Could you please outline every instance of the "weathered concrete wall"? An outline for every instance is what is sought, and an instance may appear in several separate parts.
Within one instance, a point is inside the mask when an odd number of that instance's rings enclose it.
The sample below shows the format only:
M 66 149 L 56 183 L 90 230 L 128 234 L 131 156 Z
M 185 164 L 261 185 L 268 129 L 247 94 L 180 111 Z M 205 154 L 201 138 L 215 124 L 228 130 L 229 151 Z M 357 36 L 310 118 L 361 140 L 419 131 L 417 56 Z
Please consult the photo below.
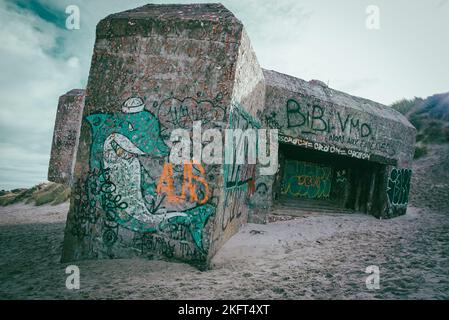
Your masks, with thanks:
M 265 121 L 272 127 L 278 127 L 283 135 L 281 141 L 292 144 L 323 151 L 391 165 L 410 166 L 413 156 L 416 130 L 403 115 L 391 108 L 372 101 L 354 96 L 328 88 L 324 83 L 317 81 L 307 82 L 303 80 L 273 71 L 264 70 L 267 86 Z
M 99 23 L 89 79 L 75 172 L 75 182 L 65 234 L 63 260 L 122 257 L 137 255 L 182 259 L 205 267 L 224 241 L 234 234 L 247 217 L 247 210 L 243 209 L 247 191 L 229 194 L 225 184 L 235 178 L 225 175 L 222 165 L 198 165 L 172 166 L 167 163 L 171 145 L 170 136 L 173 129 L 192 129 L 193 121 L 202 120 L 202 129 L 215 128 L 222 130 L 232 126 L 232 118 L 242 114 L 245 121 L 251 123 L 251 115 L 264 107 L 263 76 L 242 25 L 226 8 L 218 4 L 198 5 L 150 5 L 109 16 Z
M 258 116 L 264 107 L 265 97 L 265 81 L 262 70 L 260 67 L 246 31 L 243 28 L 236 67 L 235 84 L 231 99 L 231 105 L 227 129 L 256 129 L 262 125 Z M 249 211 L 250 207 L 249 202 L 253 195 L 257 174 L 257 170 L 256 165 L 247 164 L 243 165 L 223 165 L 224 176 L 223 187 L 220 197 L 221 200 L 218 207 L 222 212 L 216 222 L 214 229 L 214 236 L 210 250 L 210 258 L 214 255 L 218 249 L 248 221 Z M 236 144 L 241 143 L 235 140 Z
M 408 175 L 400 175 L 405 179 L 397 181 L 395 173 L 411 167 L 414 151 L 416 130 L 405 117 L 391 108 L 369 100 L 349 95 L 332 89 L 320 81 L 307 81 L 273 71 L 263 70 L 266 81 L 266 93 L 265 124 L 270 127 L 279 129 L 280 133 L 279 142 L 286 143 L 308 149 L 383 164 L 384 170 L 378 174 L 377 183 L 382 185 L 380 200 L 382 209 L 376 209 L 379 217 L 390 217 L 405 213 L 406 201 L 408 197 L 407 184 Z M 373 179 L 368 179 L 366 183 L 370 183 Z M 402 208 L 397 210 L 398 204 Z M 394 201 L 389 200 L 396 197 Z
M 54 129 L 52 146 L 48 174 L 48 180 L 53 182 L 70 185 L 72 181 L 74 167 L 79 138 L 81 122 L 83 112 L 85 95 L 85 90 L 78 89 L 74 89 L 61 96 L 59 99 Z

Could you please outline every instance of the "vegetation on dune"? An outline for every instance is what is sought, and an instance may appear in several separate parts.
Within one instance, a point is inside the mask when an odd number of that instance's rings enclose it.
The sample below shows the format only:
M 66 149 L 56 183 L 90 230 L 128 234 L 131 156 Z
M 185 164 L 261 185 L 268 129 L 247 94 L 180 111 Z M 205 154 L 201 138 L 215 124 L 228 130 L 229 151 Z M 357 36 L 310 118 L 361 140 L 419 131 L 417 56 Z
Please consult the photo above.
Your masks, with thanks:
M 412 111 L 417 105 L 422 104 L 424 100 L 421 98 L 416 97 L 413 99 L 403 99 L 392 104 L 392 108 L 393 108 L 398 111 L 404 115 L 406 115 Z
M 0 206 L 6 206 L 12 204 L 23 202 L 27 204 L 34 204 L 37 206 L 48 204 L 56 205 L 67 201 L 70 197 L 70 188 L 64 185 L 50 182 L 40 184 L 28 189 L 17 189 L 9 191 L 0 190 Z
M 428 154 L 427 146 L 423 145 L 417 145 L 415 148 L 414 159 L 418 159 Z
M 405 115 L 417 130 L 417 134 L 416 138 L 417 142 L 415 155 L 415 159 L 424 156 L 427 152 L 426 144 L 438 144 L 449 143 L 449 93 L 445 93 L 443 94 L 437 94 L 424 99 L 414 97 L 416 98 L 410 100 L 406 99 L 401 100 L 393 104 L 391 107 Z

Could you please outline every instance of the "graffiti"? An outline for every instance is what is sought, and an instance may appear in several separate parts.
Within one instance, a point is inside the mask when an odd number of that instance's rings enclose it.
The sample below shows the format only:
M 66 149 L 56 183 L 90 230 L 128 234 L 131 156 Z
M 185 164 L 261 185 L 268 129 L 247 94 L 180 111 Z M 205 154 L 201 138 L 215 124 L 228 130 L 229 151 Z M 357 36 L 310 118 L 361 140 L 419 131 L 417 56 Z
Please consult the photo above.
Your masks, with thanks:
M 343 120 L 341 115 L 340 112 L 337 112 L 337 115 L 342 132 L 348 132 L 349 130 L 349 134 L 353 134 L 353 130 L 356 130 L 359 135 L 363 138 L 371 136 L 372 130 L 368 123 L 363 123 L 352 115 L 347 115 Z M 348 123 L 349 120 L 349 125 Z
M 394 146 L 389 142 L 384 141 L 380 142 L 377 142 L 373 140 L 367 140 L 357 139 L 349 137 L 345 137 L 344 135 L 338 135 L 332 134 L 327 137 L 327 141 L 333 143 L 343 143 L 351 145 L 354 147 L 359 148 L 364 150 L 368 150 L 371 152 L 380 152 L 386 154 L 393 157 L 396 153 Z
M 104 174 L 98 170 L 98 169 L 93 171 L 89 171 L 86 179 L 82 182 L 80 181 L 76 182 L 73 188 L 74 216 L 73 214 L 74 223 L 71 224 L 70 232 L 75 236 L 81 239 L 89 234 L 89 228 L 90 224 L 96 224 L 99 219 L 99 215 L 97 214 L 98 200 L 100 193 L 100 186 L 98 182 L 99 178 Z M 110 231 L 107 234 L 109 241 L 106 243 L 116 242 L 112 240 L 117 236 L 112 237 Z
M 225 231 L 230 224 L 236 219 L 240 218 L 243 213 L 240 207 L 244 205 L 243 200 L 245 196 L 246 192 L 243 190 L 233 190 L 225 193 L 225 202 L 223 214 L 221 223 L 222 231 Z
M 331 197 L 334 199 L 340 199 L 342 200 L 346 198 L 346 192 L 349 192 L 348 187 L 349 183 L 349 179 L 348 174 L 349 174 L 349 170 L 345 169 L 334 169 L 334 178 L 333 183 L 332 181 L 333 186 L 331 191 L 332 193 Z
M 235 218 L 239 218 L 242 214 L 243 209 L 240 207 L 245 205 L 245 198 L 253 193 L 255 184 L 256 164 L 238 164 L 235 162 L 231 164 L 224 164 L 223 169 L 225 194 L 224 211 L 222 221 L 222 230 L 224 231 L 227 227 Z M 242 107 L 237 104 L 233 104 L 230 113 L 230 117 L 229 121 L 230 125 L 230 129 L 240 129 L 244 131 L 248 129 L 256 128 L 260 128 L 260 124 L 249 115 Z M 235 145 L 239 146 L 245 143 L 245 137 L 241 134 L 238 141 L 235 141 Z M 231 148 L 224 151 L 234 153 L 233 159 L 236 159 L 236 151 L 239 148 Z
M 354 112 L 350 113 L 339 111 L 334 108 L 330 107 L 325 108 L 317 104 L 309 103 L 301 103 L 294 99 L 289 99 L 286 104 L 286 117 L 279 116 L 276 112 L 272 112 L 265 116 L 267 125 L 274 128 L 285 129 L 299 129 L 301 135 L 308 135 L 308 139 L 300 138 L 296 139 L 291 137 L 293 144 L 300 145 L 310 148 L 329 148 L 328 152 L 363 159 L 369 159 L 369 155 L 374 153 L 381 154 L 391 157 L 395 156 L 397 148 L 395 143 L 383 137 L 378 135 L 368 122 L 362 120 L 361 116 Z M 315 147 L 312 143 L 321 143 Z M 336 146 L 344 143 L 345 146 L 341 147 Z M 294 135 L 298 134 L 296 130 Z M 355 153 L 356 149 L 359 153 Z
M 111 191 L 116 187 L 108 180 L 109 174 L 109 169 L 98 168 L 88 172 L 87 177 L 83 180 L 76 182 L 73 189 L 74 213 L 72 217 L 74 221 L 69 230 L 73 235 L 80 239 L 90 235 L 92 225 L 99 223 L 102 231 L 101 237 L 103 242 L 106 247 L 110 247 L 115 244 L 118 239 L 119 224 L 115 220 L 113 213 L 114 209 L 123 205 L 118 199 L 113 197 Z M 104 182 L 100 181 L 105 178 Z
M 347 181 L 346 174 L 347 174 L 345 169 L 341 169 L 343 170 L 337 170 L 336 173 L 336 182 L 339 184 L 345 184 Z
M 142 255 L 153 257 L 155 253 L 163 256 L 167 258 L 173 258 L 177 256 L 181 256 L 192 261 L 203 261 L 206 257 L 206 252 L 197 248 L 196 245 L 188 241 L 190 237 L 190 231 L 184 225 L 172 225 L 169 231 L 165 234 L 160 236 L 154 233 L 142 233 L 136 234 L 136 236 L 133 240 L 132 246 L 140 251 Z
M 265 119 L 267 124 L 269 128 L 278 129 L 282 129 L 282 125 L 278 122 L 276 118 L 277 116 L 276 112 L 271 112 L 269 115 L 265 116 Z
M 256 188 L 256 192 L 260 197 L 264 197 L 266 196 L 268 192 L 268 188 L 266 184 L 262 182 L 263 183 L 259 183 Z
M 130 98 L 123 104 L 122 112 L 113 114 L 101 113 L 92 114 L 86 117 L 86 121 L 91 125 L 92 140 L 89 163 L 91 171 L 97 172 L 96 181 L 91 181 L 86 185 L 88 189 L 87 196 L 92 199 L 90 205 L 96 204 L 91 210 L 96 211 L 98 203 L 107 216 L 105 223 L 112 223 L 108 230 L 120 226 L 138 233 L 155 233 L 168 231 L 177 226 L 184 226 L 188 229 L 193 240 L 199 249 L 203 251 L 202 231 L 208 219 L 215 211 L 214 207 L 200 200 L 199 206 L 180 211 L 168 211 L 162 204 L 166 195 L 159 194 L 156 185 L 157 177 L 161 172 L 155 174 L 155 170 L 149 170 L 145 167 L 143 159 L 149 158 L 155 161 L 166 158 L 169 154 L 169 149 L 160 135 L 160 125 L 158 119 L 151 113 L 144 109 L 144 104 L 142 98 Z M 103 234 L 103 242 L 106 244 L 115 242 L 116 238 L 111 232 L 106 230 Z
M 255 171 L 255 164 L 238 164 L 235 162 L 232 164 L 224 164 L 224 173 L 225 189 L 243 188 L 247 188 L 249 182 L 254 179 Z M 256 128 L 260 128 L 260 124 L 256 121 L 241 107 L 237 105 L 233 105 L 230 114 L 230 129 L 240 129 L 244 131 L 248 129 Z M 241 135 L 237 138 L 240 140 L 235 141 L 235 145 L 240 146 L 245 144 L 245 135 Z M 237 159 L 237 155 L 236 155 L 238 148 L 230 148 L 225 150 L 225 152 L 233 152 L 234 154 L 233 159 Z
M 283 143 L 287 143 L 299 146 L 306 148 L 324 152 L 334 154 L 365 160 L 369 160 L 371 156 L 368 153 L 357 151 L 350 149 L 337 147 L 333 145 L 329 145 L 322 143 L 315 142 L 311 142 L 305 139 L 301 138 L 295 138 L 283 135 L 279 135 L 279 141 Z
M 208 184 L 204 178 L 193 173 L 193 167 L 197 168 L 202 176 L 205 174 L 205 170 L 202 165 L 189 163 L 184 164 L 184 175 L 182 187 L 182 192 L 179 196 L 175 194 L 174 185 L 173 165 L 170 163 L 165 163 L 162 174 L 157 185 L 157 193 L 161 195 L 165 194 L 167 197 L 167 201 L 171 203 L 180 203 L 185 202 L 188 198 L 189 202 L 203 204 L 207 203 L 209 196 L 209 188 Z M 197 190 L 197 184 L 199 185 Z M 188 193 L 189 197 L 186 197 Z M 200 197 L 197 195 L 200 194 Z
M 307 148 L 312 149 L 314 148 L 314 143 L 302 138 L 295 138 L 279 134 L 279 142 L 292 144 L 298 146 Z
M 272 185 L 274 178 L 273 176 L 259 176 L 256 181 L 256 185 L 254 194 L 249 198 L 249 204 L 250 208 L 255 209 L 267 209 L 272 203 Z
M 390 173 L 388 181 L 387 190 L 387 194 L 389 202 L 392 206 L 396 206 L 407 205 L 408 201 L 410 186 L 411 175 L 412 171 L 409 169 L 399 169 L 393 168 Z
M 152 233 L 141 233 L 136 236 L 133 242 L 132 246 L 138 249 L 142 254 L 158 252 L 168 258 L 172 258 L 175 254 L 176 248 L 175 244 L 171 243 L 170 240 Z
M 154 102 L 150 108 L 157 117 L 160 125 L 160 136 L 166 143 L 170 141 L 171 132 L 175 129 L 181 129 L 190 130 L 195 122 L 200 121 L 201 125 L 207 128 L 213 128 L 224 129 L 226 121 L 226 108 L 222 105 L 223 93 L 218 93 L 214 99 L 205 99 L 202 92 L 198 92 L 195 97 L 176 98 L 172 93 L 169 97 L 164 99 L 160 102 Z M 221 167 L 215 165 L 205 165 L 200 168 L 205 171 L 199 174 L 208 178 L 209 193 L 213 194 L 212 186 L 214 185 L 215 179 L 219 176 Z M 183 176 L 183 166 L 173 166 L 173 176 Z M 193 165 L 193 170 L 198 171 L 198 167 Z M 198 192 L 203 192 L 204 188 L 200 187 Z M 206 141 L 201 141 L 200 145 L 208 142 Z M 194 154 L 195 152 L 195 143 L 194 145 Z M 178 179 L 182 181 L 182 177 Z
M 368 160 L 370 159 L 370 155 L 368 153 L 357 151 L 350 149 L 340 148 L 335 146 L 323 144 L 321 143 L 314 143 L 314 149 L 320 151 L 334 154 L 343 155 L 355 158 L 364 160 Z
M 203 125 L 212 127 L 216 126 L 220 126 L 220 122 L 225 122 L 226 118 L 226 109 L 220 104 L 224 96 L 220 93 L 212 100 L 201 98 L 203 94 L 199 91 L 196 97 L 188 97 L 181 99 L 171 96 L 168 98 L 161 101 L 160 103 L 154 102 L 152 106 L 161 126 L 160 131 L 161 137 L 165 140 L 169 140 L 171 130 L 176 129 L 190 129 L 194 121 L 201 121 Z
M 286 160 L 285 166 L 284 177 L 282 185 L 282 193 L 293 197 L 316 198 L 329 198 L 331 189 L 332 169 L 329 167 L 320 166 L 315 164 L 291 160 Z
M 205 259 L 205 255 L 203 252 L 196 250 L 189 244 L 185 242 L 181 242 L 180 245 L 180 253 L 182 256 L 190 258 L 192 260 L 203 260 Z
M 325 111 L 321 106 L 307 103 L 305 106 L 293 99 L 289 99 L 286 104 L 287 122 L 287 128 L 302 128 L 302 134 L 316 134 L 322 132 L 329 133 L 337 127 L 342 132 L 344 132 L 349 135 L 356 134 L 363 138 L 369 137 L 372 133 L 372 129 L 368 123 L 363 122 L 354 115 L 350 114 L 343 116 L 337 110 L 337 124 L 334 123 L 333 119 L 325 116 Z
M 305 127 L 311 131 L 306 130 L 302 133 L 313 133 L 317 131 L 327 131 L 330 126 L 328 122 L 323 119 L 324 113 L 323 109 L 317 105 L 313 105 L 312 114 L 309 110 L 304 115 L 301 109 L 301 105 L 297 101 L 293 99 L 289 99 L 286 104 L 287 112 L 287 128 Z

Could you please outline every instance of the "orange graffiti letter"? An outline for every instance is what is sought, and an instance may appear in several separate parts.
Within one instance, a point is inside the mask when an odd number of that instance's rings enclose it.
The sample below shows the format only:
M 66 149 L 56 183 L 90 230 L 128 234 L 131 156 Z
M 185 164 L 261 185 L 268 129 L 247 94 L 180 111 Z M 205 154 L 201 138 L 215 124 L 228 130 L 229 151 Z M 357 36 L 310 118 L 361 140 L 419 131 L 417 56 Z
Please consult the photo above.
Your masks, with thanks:
M 184 163 L 184 178 L 183 195 L 185 195 L 187 190 L 189 190 L 190 202 L 196 202 L 199 204 L 204 204 L 208 201 L 209 197 L 209 189 L 208 184 L 204 178 L 200 176 L 195 176 L 193 173 L 193 163 Z M 199 200 L 198 197 L 195 182 L 202 184 L 204 188 L 204 195 L 203 199 Z M 201 175 L 205 175 L 205 170 L 201 164 L 195 164 Z
M 157 192 L 160 196 L 164 192 L 167 196 L 167 201 L 170 203 L 178 203 L 182 202 L 185 198 L 184 193 L 180 196 L 176 195 L 174 190 L 173 171 L 173 165 L 170 163 L 165 163 L 163 169 L 162 174 L 158 182 L 157 187 Z

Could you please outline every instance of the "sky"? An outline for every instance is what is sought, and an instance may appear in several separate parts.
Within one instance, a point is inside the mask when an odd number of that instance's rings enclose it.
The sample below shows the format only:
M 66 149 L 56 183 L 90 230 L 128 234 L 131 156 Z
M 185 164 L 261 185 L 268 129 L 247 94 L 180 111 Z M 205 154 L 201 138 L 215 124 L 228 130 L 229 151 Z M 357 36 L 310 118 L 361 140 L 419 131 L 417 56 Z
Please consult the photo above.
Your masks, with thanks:
M 307 80 L 317 79 L 327 83 L 330 87 L 386 104 L 405 98 L 422 97 L 449 91 L 449 0 L 339 0 L 222 0 L 221 2 L 241 20 L 247 30 L 261 66 Z M 46 181 L 58 97 L 69 90 L 86 86 L 94 42 L 96 24 L 107 15 L 150 3 L 185 3 L 214 1 L 178 0 L 172 1 L 98 0 L 0 0 L 0 190 L 27 187 Z M 80 11 L 80 29 L 71 30 L 66 29 L 66 7 L 76 5 Z M 367 20 L 372 22 L 372 11 L 366 12 L 369 5 L 378 7 L 378 28 L 367 28 Z

